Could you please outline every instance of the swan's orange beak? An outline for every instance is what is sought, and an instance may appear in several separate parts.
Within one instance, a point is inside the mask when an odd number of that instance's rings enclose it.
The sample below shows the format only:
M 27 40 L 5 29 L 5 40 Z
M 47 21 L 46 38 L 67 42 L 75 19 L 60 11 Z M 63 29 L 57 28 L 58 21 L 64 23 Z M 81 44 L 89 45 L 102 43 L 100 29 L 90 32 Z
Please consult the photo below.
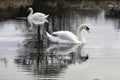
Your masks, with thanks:
M 89 30 L 91 29 L 88 27 L 86 27 L 86 31 L 89 33 L 91 32 Z

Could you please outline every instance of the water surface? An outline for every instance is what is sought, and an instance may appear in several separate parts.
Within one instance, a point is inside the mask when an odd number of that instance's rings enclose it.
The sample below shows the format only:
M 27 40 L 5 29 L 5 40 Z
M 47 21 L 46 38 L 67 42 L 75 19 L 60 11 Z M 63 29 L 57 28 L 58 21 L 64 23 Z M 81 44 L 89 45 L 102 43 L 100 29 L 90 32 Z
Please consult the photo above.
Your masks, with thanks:
M 120 78 L 119 73 L 120 75 L 120 53 L 119 55 L 120 49 L 120 33 L 119 31 L 120 19 L 116 18 L 108 18 L 104 17 L 104 11 L 86 10 L 68 10 L 61 12 L 63 10 L 61 10 L 58 15 L 51 15 L 49 18 L 50 23 L 45 25 L 41 26 L 41 34 L 45 32 L 45 29 L 51 33 L 54 31 L 63 30 L 67 30 L 71 31 L 74 33 L 76 33 L 77 26 L 83 23 L 87 24 L 90 28 L 90 33 L 83 31 L 84 36 L 87 42 L 85 45 L 60 45 L 50 44 L 46 37 L 46 35 L 40 37 L 42 38 L 41 43 L 38 43 L 37 40 L 36 28 L 32 29 L 34 30 L 29 30 L 27 26 L 28 23 L 24 20 L 15 20 L 1 21 L 0 24 L 0 80 L 74 80 L 72 79 L 81 80 L 119 80 Z M 37 45 L 40 44 L 40 46 Z

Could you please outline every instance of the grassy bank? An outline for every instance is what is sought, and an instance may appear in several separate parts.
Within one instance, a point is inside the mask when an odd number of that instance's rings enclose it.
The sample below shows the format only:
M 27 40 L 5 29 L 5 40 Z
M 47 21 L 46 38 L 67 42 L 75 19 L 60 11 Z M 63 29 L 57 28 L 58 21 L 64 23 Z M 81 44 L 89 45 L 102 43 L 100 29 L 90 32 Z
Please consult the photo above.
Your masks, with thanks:
M 48 6 L 50 6 L 54 7 L 59 6 L 67 8 L 73 8 L 86 9 L 107 9 L 109 4 L 111 4 L 115 6 L 116 4 L 119 9 L 120 7 L 120 1 L 118 0 L 74 0 L 76 1 L 72 0 L 68 1 L 63 0 L 59 1 L 52 1 L 48 0 L 47 2 Z
M 0 8 L 4 9 L 10 7 L 17 8 L 21 6 L 27 6 L 32 5 L 33 1 L 34 0 L 0 0 Z
M 57 11 L 54 9 L 68 8 L 83 9 L 107 9 L 109 4 L 116 5 L 117 5 L 117 6 L 120 10 L 120 1 L 118 0 L 0 0 L 0 18 L 1 20 L 4 19 L 14 18 L 19 17 L 23 17 L 28 15 L 28 14 L 27 10 L 29 6 L 32 6 L 33 7 L 35 12 L 37 11 L 44 12 L 47 14 L 49 14 L 51 10 L 52 12 Z
M 58 7 L 71 8 L 75 8 L 86 9 L 90 8 L 88 9 L 105 9 L 109 6 L 106 5 L 112 4 L 113 5 L 117 5 L 119 9 L 120 7 L 120 1 L 118 0 L 0 0 L 0 8 L 5 8 L 3 9 L 10 7 L 17 8 L 21 6 L 25 6 L 34 5 L 32 6 L 38 5 L 39 7 L 43 6 L 54 7 Z

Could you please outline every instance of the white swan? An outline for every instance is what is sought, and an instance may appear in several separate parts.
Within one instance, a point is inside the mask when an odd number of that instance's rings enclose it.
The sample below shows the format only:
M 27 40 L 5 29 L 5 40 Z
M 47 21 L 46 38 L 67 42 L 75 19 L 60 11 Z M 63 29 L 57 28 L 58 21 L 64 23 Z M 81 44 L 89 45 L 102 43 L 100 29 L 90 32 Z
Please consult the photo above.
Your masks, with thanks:
M 38 12 L 37 12 L 33 14 L 33 9 L 31 7 L 28 9 L 30 12 L 30 13 L 27 18 L 27 19 L 31 26 L 30 29 L 33 27 L 33 24 L 37 25 L 41 25 L 45 23 L 46 22 L 48 22 L 47 17 L 50 15 L 46 15 L 42 13 Z
M 77 36 L 71 32 L 69 31 L 57 31 L 52 33 L 52 35 L 47 32 L 46 33 L 49 40 L 54 43 L 65 43 L 69 44 L 80 43 L 85 43 L 86 42 L 81 32 L 83 29 L 84 29 L 89 32 L 89 27 L 85 24 L 81 24 L 77 29 Z

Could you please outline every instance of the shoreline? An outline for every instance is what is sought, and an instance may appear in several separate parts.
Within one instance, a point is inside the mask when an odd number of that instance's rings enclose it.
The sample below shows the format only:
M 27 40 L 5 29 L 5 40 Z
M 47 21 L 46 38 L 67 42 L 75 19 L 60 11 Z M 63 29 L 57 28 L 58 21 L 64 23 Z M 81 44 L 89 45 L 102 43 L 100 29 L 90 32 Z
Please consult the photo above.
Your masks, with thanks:
M 120 9 L 120 1 L 114 1 L 108 0 L 110 1 L 106 0 L 105 1 L 97 0 L 85 0 L 75 1 L 67 2 L 67 0 L 66 1 L 64 0 L 59 1 L 55 0 L 54 1 L 46 0 L 39 1 L 39 0 L 6 0 L 4 1 L 0 1 L 0 20 L 13 19 L 17 17 L 25 17 L 30 13 L 26 12 L 28 11 L 28 7 L 30 6 L 33 7 L 35 13 L 36 12 L 38 11 L 48 14 L 51 12 L 53 12 L 53 14 L 56 10 L 61 9 L 70 9 L 85 10 L 104 10 L 108 9 L 108 5 L 111 4 L 115 6 L 118 5 L 117 8 Z M 9 3 L 7 2 L 9 1 Z
M 58 7 L 69 8 L 73 8 L 88 9 L 107 9 L 108 7 L 108 5 L 112 5 L 117 6 L 120 10 L 120 1 L 116 0 L 112 1 L 113 0 L 72 0 L 74 1 L 70 0 L 63 0 L 59 1 L 55 0 L 51 1 L 52 0 L 40 0 L 42 1 L 36 0 L 3 0 L 5 1 L 0 0 L 0 8 L 5 9 L 9 8 L 10 7 L 14 8 L 18 8 L 22 6 L 22 7 L 31 6 L 36 7 L 37 5 L 37 9 L 39 7 L 54 7 L 52 8 Z

